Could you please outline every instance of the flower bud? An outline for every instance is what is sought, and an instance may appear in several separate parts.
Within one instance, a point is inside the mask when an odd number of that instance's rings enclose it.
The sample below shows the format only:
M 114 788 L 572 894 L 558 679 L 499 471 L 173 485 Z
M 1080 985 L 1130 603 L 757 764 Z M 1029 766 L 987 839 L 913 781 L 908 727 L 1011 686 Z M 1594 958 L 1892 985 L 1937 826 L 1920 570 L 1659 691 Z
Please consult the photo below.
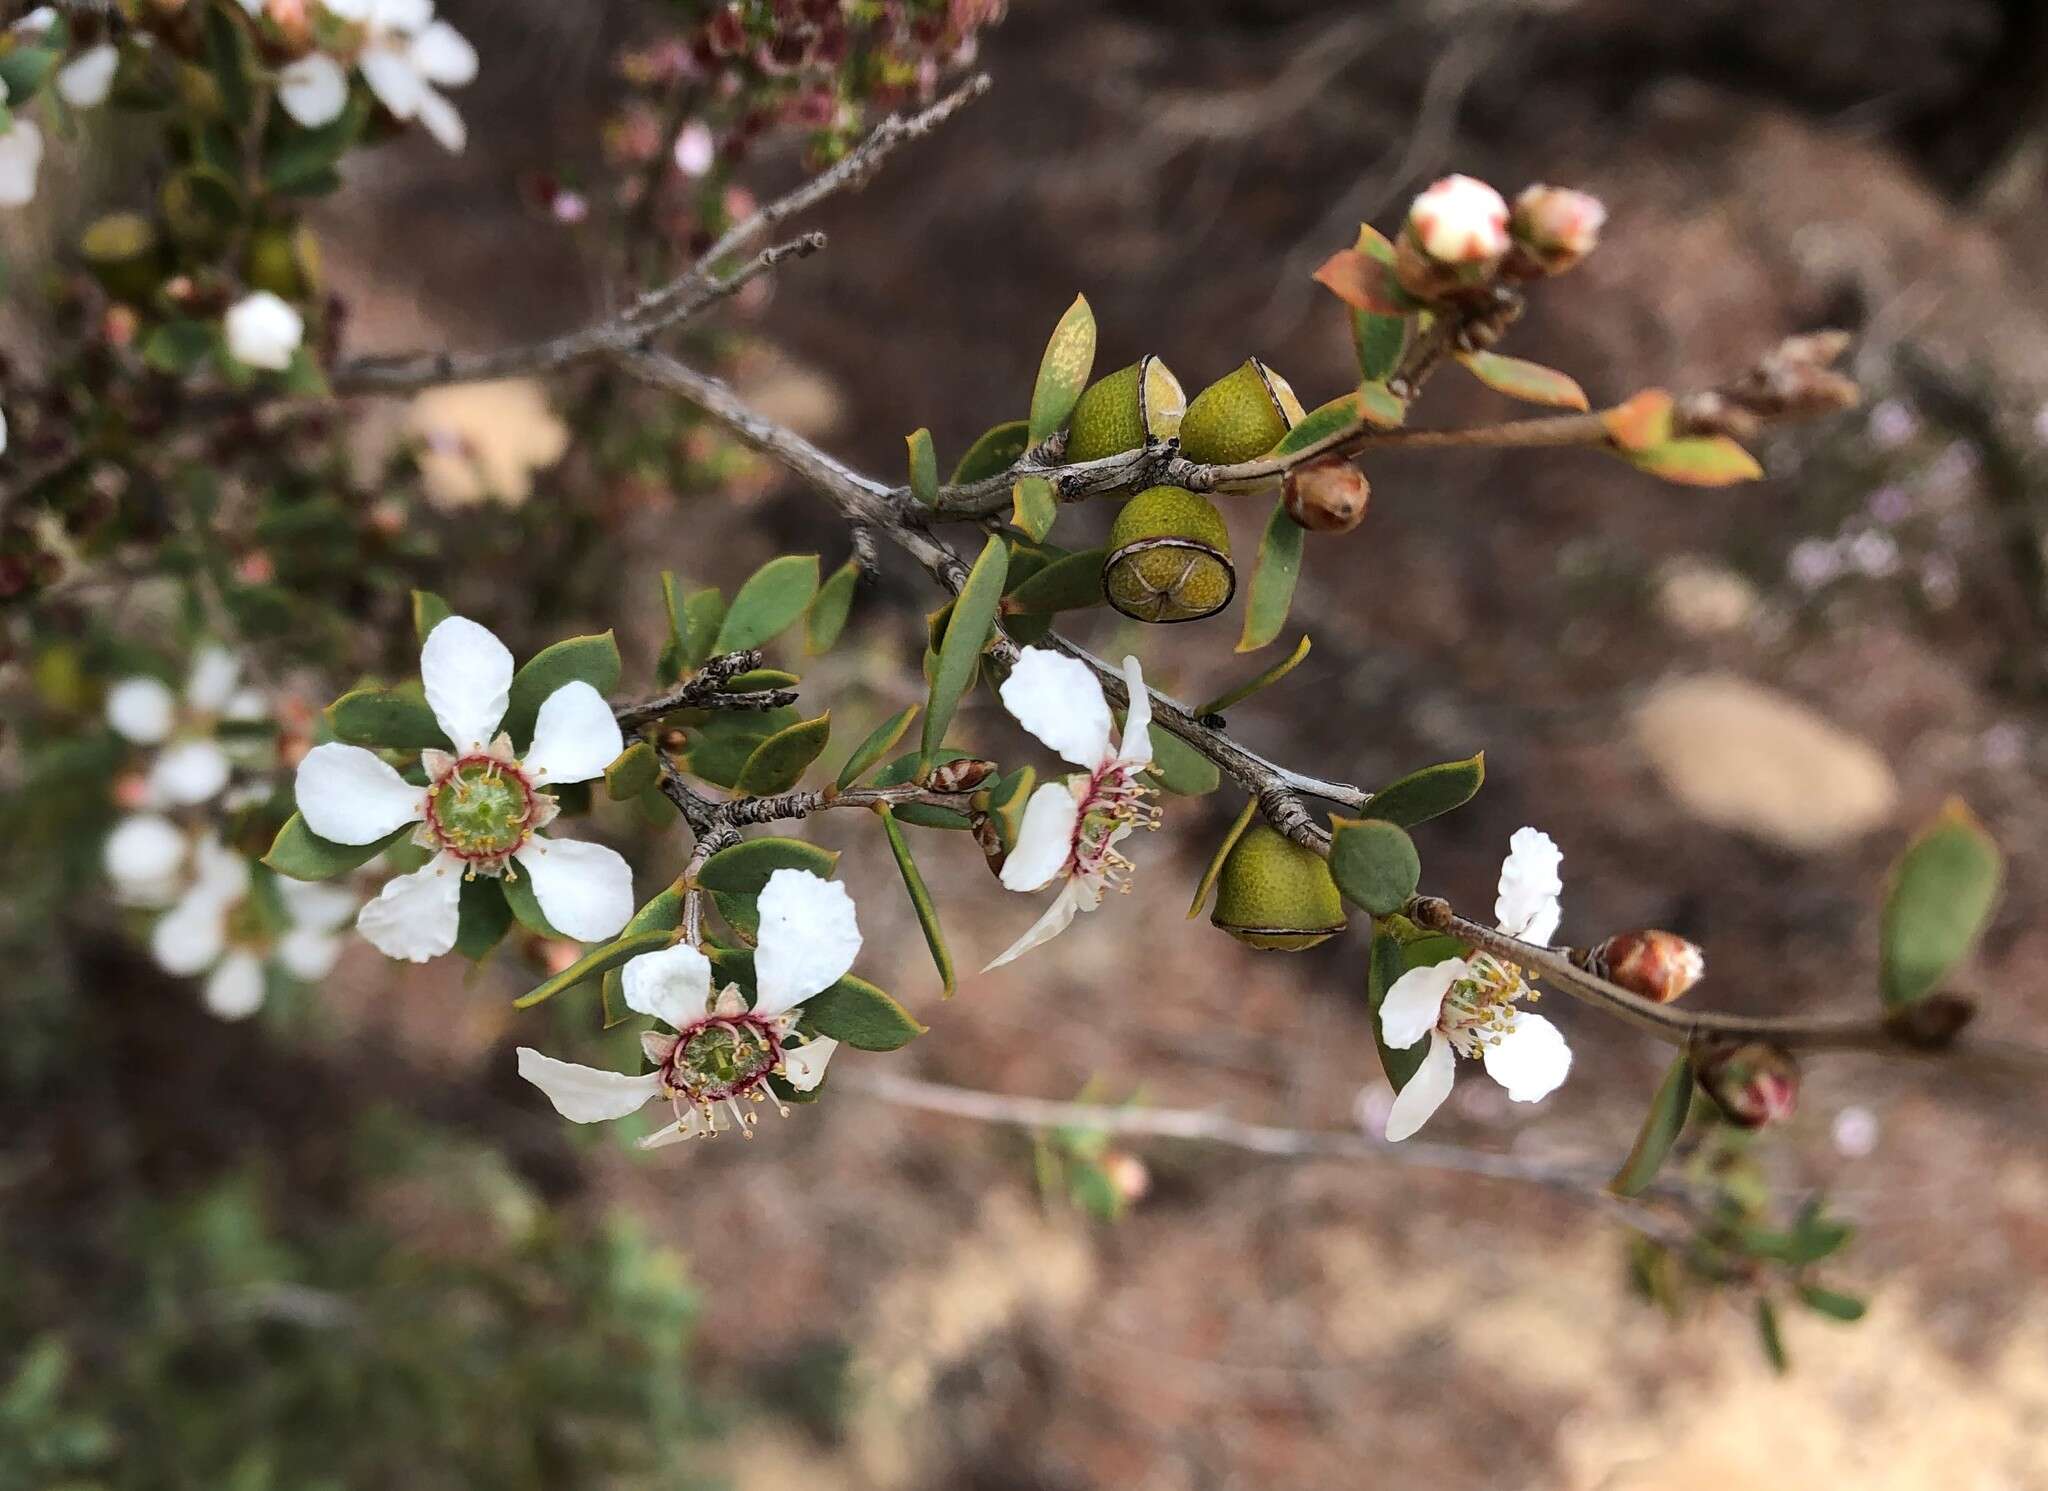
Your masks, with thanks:
M 1704 953 L 1696 944 L 1667 931 L 1651 929 L 1614 935 L 1595 947 L 1573 955 L 1572 961 L 1582 968 L 1657 1003 L 1671 1003 L 1681 997 L 1704 976 Z
M 968 757 L 941 764 L 934 768 L 928 783 L 930 790 L 939 793 L 963 793 L 978 787 L 996 771 L 996 763 L 990 760 Z
M 1366 512 L 1371 488 L 1365 476 L 1348 458 L 1329 455 L 1296 467 L 1287 472 L 1283 486 L 1283 501 L 1288 514 L 1300 527 L 1317 532 L 1346 532 L 1358 526 Z
M 1508 205 L 1494 188 L 1471 177 L 1453 174 L 1439 180 L 1417 197 L 1411 208 L 1405 228 L 1423 254 L 1440 265 L 1492 267 L 1510 248 Z
M 1694 1069 L 1700 1083 L 1726 1119 L 1740 1128 L 1754 1129 L 1789 1118 L 1796 1109 L 1799 1079 L 1796 1062 L 1789 1052 L 1763 1042 L 1720 1041 L 1708 1045 L 1694 1056 Z
M 1595 248 L 1607 215 L 1604 203 L 1590 194 L 1574 189 L 1538 184 L 1525 189 L 1516 200 L 1510 226 L 1514 238 L 1542 272 L 1555 275 L 1573 267 Z

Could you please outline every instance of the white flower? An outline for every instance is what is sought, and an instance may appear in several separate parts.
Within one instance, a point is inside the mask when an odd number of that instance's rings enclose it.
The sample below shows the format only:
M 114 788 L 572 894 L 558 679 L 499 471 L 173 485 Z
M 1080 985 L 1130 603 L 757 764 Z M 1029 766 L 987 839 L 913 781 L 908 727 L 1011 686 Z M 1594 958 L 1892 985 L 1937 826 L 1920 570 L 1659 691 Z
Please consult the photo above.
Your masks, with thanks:
M 146 778 L 145 801 L 157 808 L 191 806 L 213 799 L 229 782 L 234 762 L 230 754 L 213 736 L 220 720 L 259 720 L 268 712 L 260 693 L 240 687 L 240 666 L 226 649 L 209 644 L 197 651 L 181 702 L 162 681 L 140 675 L 119 681 L 108 690 L 105 707 L 108 723 L 118 734 L 137 745 L 160 746 Z
M 155 813 L 135 813 L 124 818 L 110 833 L 102 848 L 103 868 L 113 886 L 116 899 L 123 904 L 141 906 L 167 906 L 177 895 L 190 847 L 186 835 L 169 820 Z
M 153 957 L 165 971 L 184 978 L 207 973 L 203 996 L 208 1009 L 222 1019 L 242 1019 L 259 1009 L 264 995 L 266 964 L 274 964 L 293 977 L 311 982 L 327 975 L 341 948 L 337 931 L 356 909 L 356 898 L 338 887 L 275 880 L 287 926 L 273 936 L 250 904 L 253 877 L 249 861 L 208 838 L 197 847 L 193 884 L 153 928 L 150 941 Z
M 100 43 L 79 53 L 58 72 L 54 81 L 55 90 L 64 103 L 74 108 L 93 108 L 104 102 L 110 90 L 120 60 L 119 49 L 111 43 Z
M 37 176 L 43 153 L 43 140 L 40 130 L 32 120 L 16 115 L 5 133 L 0 133 L 0 207 L 22 207 L 34 199 Z
M 309 129 L 317 129 L 332 122 L 340 116 L 346 106 L 349 88 L 347 71 L 336 59 L 315 51 L 287 65 L 278 73 L 278 101 L 295 122 Z
M 1064 931 L 1079 911 L 1096 909 L 1107 886 L 1118 881 L 1131 864 L 1115 847 L 1137 826 L 1156 827 L 1156 812 L 1144 801 L 1150 791 L 1137 778 L 1151 763 L 1150 702 L 1136 658 L 1126 656 L 1124 668 L 1130 703 L 1120 745 L 1112 742 L 1110 707 L 1092 670 L 1079 660 L 1045 649 L 1025 648 L 1000 691 L 1003 703 L 1021 724 L 1057 754 L 1085 771 L 1039 787 L 1027 803 L 1015 844 L 1004 863 L 1000 878 L 1007 889 L 1030 893 L 1061 879 L 1060 892 L 1038 923 L 983 971 L 1004 965 Z
M 296 309 L 273 292 L 265 290 L 250 293 L 231 306 L 224 317 L 228 350 L 237 361 L 249 366 L 278 372 L 287 368 L 304 337 L 304 320 Z
M 1446 264 L 1478 264 L 1499 259 L 1509 249 L 1509 208 L 1495 188 L 1471 177 L 1456 174 L 1440 179 L 1415 199 L 1408 220 L 1417 242 L 1428 257 Z
M 392 115 L 402 120 L 418 119 L 445 149 L 460 153 L 466 142 L 466 130 L 458 113 L 435 87 L 457 87 L 474 80 L 479 62 L 473 46 L 447 22 L 434 19 L 434 0 L 325 0 L 325 7 L 333 16 L 365 26 L 368 35 L 355 61 L 372 92 Z
M 513 658 L 495 635 L 467 618 L 449 617 L 433 628 L 422 649 L 421 669 L 426 699 L 454 753 L 430 749 L 421 754 L 428 785 L 413 787 L 375 753 L 358 746 L 327 742 L 307 753 L 296 771 L 296 799 L 305 823 L 317 836 L 339 844 L 368 845 L 415 821 L 414 842 L 435 852 L 427 866 L 389 881 L 356 920 L 362 934 L 388 956 L 419 962 L 450 951 L 456 939 L 460 885 L 467 877 L 527 874 L 546 919 L 566 936 L 587 942 L 613 937 L 633 910 L 631 869 L 618 853 L 595 843 L 538 836 L 559 810 L 547 788 L 596 778 L 624 747 L 609 705 L 587 681 L 568 682 L 541 702 L 529 748 L 522 759 L 498 727 L 508 707 Z
M 651 1029 L 642 1035 L 643 1052 L 656 1069 L 637 1076 L 565 1062 L 524 1046 L 517 1050 L 518 1073 L 543 1091 L 561 1115 L 577 1123 L 624 1118 L 658 1095 L 670 1101 L 676 1120 L 639 1142 L 647 1149 L 713 1133 L 732 1122 L 746 1133 L 756 1116 L 741 1103 L 757 1104 L 769 1098 L 768 1079 L 777 1076 L 802 1093 L 819 1085 L 838 1042 L 822 1035 L 791 1045 L 804 1001 L 832 986 L 849 970 L 861 944 L 854 904 L 843 886 L 807 871 L 784 868 L 773 871 L 759 897 L 761 928 L 754 962 L 756 991 L 751 1009 L 735 984 L 712 996 L 712 965 L 700 950 L 683 943 L 629 960 L 621 974 L 627 1006 L 666 1023 L 674 1033 Z
M 1422 1062 L 1394 1100 L 1387 1122 L 1386 1138 L 1397 1141 L 1416 1133 L 1452 1090 L 1455 1056 L 1481 1056 L 1489 1075 L 1517 1102 L 1539 1101 L 1564 1081 L 1572 1058 L 1561 1034 L 1547 1019 L 1514 1007 L 1524 996 L 1535 998 L 1520 968 L 1483 952 L 1408 971 L 1388 990 L 1380 1011 L 1382 1033 L 1389 1048 L 1408 1049 L 1427 1036 L 1431 1045 Z M 1560 851 L 1547 835 L 1527 826 L 1515 832 L 1501 874 L 1495 911 L 1500 932 L 1547 947 L 1561 917 Z

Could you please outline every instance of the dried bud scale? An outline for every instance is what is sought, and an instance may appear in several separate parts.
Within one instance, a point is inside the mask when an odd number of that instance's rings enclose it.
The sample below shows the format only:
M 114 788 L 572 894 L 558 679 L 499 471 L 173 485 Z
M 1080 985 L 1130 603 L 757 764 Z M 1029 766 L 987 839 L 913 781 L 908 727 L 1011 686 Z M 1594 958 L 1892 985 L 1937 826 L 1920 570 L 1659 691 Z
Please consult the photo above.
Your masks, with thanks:
M 1576 965 L 1623 988 L 1661 1004 L 1677 1001 L 1704 977 L 1704 951 L 1695 944 L 1668 931 L 1649 929 L 1614 935 L 1593 948 L 1573 951 L 1570 958 Z

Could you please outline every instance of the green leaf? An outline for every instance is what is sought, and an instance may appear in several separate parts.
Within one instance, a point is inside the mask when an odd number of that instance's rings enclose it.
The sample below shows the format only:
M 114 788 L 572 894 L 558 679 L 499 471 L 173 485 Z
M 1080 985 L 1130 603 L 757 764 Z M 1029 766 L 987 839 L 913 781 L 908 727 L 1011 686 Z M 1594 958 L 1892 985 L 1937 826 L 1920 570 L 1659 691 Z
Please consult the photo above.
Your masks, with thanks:
M 1455 944 L 1445 950 L 1442 957 L 1423 957 L 1411 961 L 1411 948 L 1403 945 L 1390 931 L 1376 929 L 1369 954 L 1368 995 L 1373 1036 L 1383 1070 L 1390 1084 L 1397 1092 L 1404 1088 L 1427 1054 L 1428 1044 L 1426 1040 L 1404 1049 L 1393 1048 L 1386 1044 L 1379 1015 L 1387 993 L 1403 974 L 1415 967 L 1429 966 L 1459 952 Z
M 762 565 L 739 589 L 725 613 L 711 651 L 716 655 L 760 646 L 773 639 L 805 613 L 819 584 L 819 558 L 814 555 L 783 555 Z
M 1054 526 L 1058 513 L 1051 483 L 1047 478 L 1033 476 L 1020 479 L 1013 487 L 1013 502 L 1012 525 L 1035 541 L 1043 541 Z
M 1195 710 L 1197 716 L 1219 714 L 1277 682 L 1297 667 L 1309 655 L 1311 644 L 1309 637 L 1304 635 L 1290 655 L 1241 685 L 1234 687 Z
M 1408 829 L 1459 808 L 1474 797 L 1484 782 L 1484 752 L 1468 758 L 1427 767 L 1403 776 L 1371 797 L 1367 806 L 1372 816 Z
M 1351 313 L 1354 343 L 1362 378 L 1369 382 L 1384 382 L 1397 368 L 1406 343 L 1408 321 L 1406 317 L 1353 309 Z
M 1683 1131 L 1692 1103 L 1694 1081 L 1690 1059 L 1681 1051 L 1671 1064 L 1654 1097 L 1631 1150 L 1607 1189 L 1623 1197 L 1639 1196 L 1650 1184 Z
M 628 801 L 657 786 L 660 779 L 659 757 L 651 743 L 644 739 L 634 739 L 605 770 L 604 777 L 608 796 L 614 801 Z
M 1882 914 L 1880 932 L 1881 990 L 1885 1006 L 1896 1009 L 1917 1002 L 1932 991 L 1973 948 L 1997 900 L 2003 873 L 2002 855 L 1997 845 L 1962 801 L 1950 800 L 1938 817 L 1912 840 L 1892 870 Z
M 941 979 L 944 996 L 951 997 L 955 990 L 955 971 L 936 908 L 925 882 L 889 806 L 885 804 L 876 809 L 884 825 L 890 848 L 917 916 L 936 969 Z
M 976 440 L 952 472 L 950 485 L 966 485 L 1007 472 L 1031 445 L 1028 421 L 1016 420 L 995 425 Z
M 830 650 L 842 634 L 854 599 L 860 573 L 857 562 L 849 560 L 820 587 L 806 614 L 806 652 L 814 657 Z
M 1399 912 L 1416 892 L 1420 876 L 1420 861 L 1412 840 L 1403 828 L 1383 820 L 1332 817 L 1331 873 L 1344 896 L 1377 918 Z
M 681 760 L 684 769 L 714 784 L 734 788 L 749 758 L 765 738 L 802 721 L 797 709 L 785 705 L 771 710 L 715 713 L 698 724 L 689 727 L 687 748 Z
M 715 587 L 684 593 L 674 572 L 664 571 L 661 576 L 664 602 L 669 624 L 669 640 L 662 652 L 658 667 L 658 680 L 666 685 L 678 681 L 684 672 L 700 665 L 710 655 L 713 642 L 724 618 L 726 608 L 722 593 Z
M 1305 532 L 1286 512 L 1284 504 L 1276 503 L 1260 543 L 1246 607 L 1242 634 L 1235 650 L 1241 653 L 1259 649 L 1276 639 L 1285 625 L 1300 570 Z
M 452 614 L 451 608 L 446 600 L 435 592 L 416 589 L 412 593 L 412 614 L 417 640 L 423 645 L 435 626 Z
M 1257 798 L 1249 798 L 1217 847 L 1198 884 L 1187 915 L 1190 921 L 1200 916 L 1216 884 L 1229 853 L 1250 826 L 1258 812 Z
M 684 892 L 672 884 L 639 908 L 621 932 L 623 938 L 659 930 L 671 934 L 683 924 Z M 605 1028 L 609 1029 L 635 1016 L 625 1003 L 622 976 L 619 968 L 613 968 L 603 973 L 601 981 Z
M 521 925 L 534 934 L 556 940 L 572 940 L 549 923 L 533 891 L 531 876 L 519 870 L 515 863 L 499 881 L 503 895 L 513 914 Z
M 1862 1319 L 1866 1311 L 1866 1302 L 1857 1297 L 1811 1284 L 1801 1284 L 1798 1289 L 1799 1298 L 1809 1309 L 1838 1322 L 1853 1323 Z
M 212 354 L 217 343 L 214 329 L 206 323 L 183 319 L 172 319 L 155 328 L 144 340 L 141 351 L 144 362 L 153 369 L 177 377 L 190 377 Z
M 936 451 L 929 429 L 921 428 L 907 437 L 910 490 L 916 501 L 927 508 L 936 507 L 938 498 L 938 480 Z
M 1419 304 L 1402 289 L 1387 263 L 1362 247 L 1334 252 L 1311 277 L 1354 310 L 1390 317 L 1404 316 Z
M 836 780 L 837 786 L 843 790 L 852 786 L 872 767 L 891 751 L 901 739 L 921 706 L 912 704 L 883 721 L 855 749 L 841 769 Z
M 7 38 L 15 43 L 0 55 L 0 84 L 4 84 L 5 98 L 18 110 L 46 83 L 65 57 L 69 43 L 68 23 L 61 16 L 31 43 L 27 33 L 13 32 Z
M 498 880 L 491 877 L 478 876 L 464 881 L 460 892 L 457 935 L 454 950 L 468 961 L 479 962 L 499 944 L 512 924 L 513 915 Z
M 552 644 L 535 655 L 515 673 L 509 689 L 509 703 L 502 727 L 522 750 L 530 743 L 537 714 L 544 701 L 565 684 L 577 681 L 589 683 L 600 695 L 608 695 L 617 687 L 622 665 L 613 633 L 609 630 L 600 634 L 575 637 Z
M 742 896 L 710 891 L 711 899 L 719 915 L 731 929 L 740 934 L 750 943 L 758 938 L 760 927 L 760 915 L 757 896 Z
M 1039 568 L 1007 594 L 1002 609 L 1007 613 L 1052 613 L 1101 605 L 1105 600 L 1101 576 L 1106 551 L 1100 548 L 1062 556 Z
M 356 869 L 413 831 L 413 825 L 408 824 L 371 843 L 359 845 L 340 845 L 316 836 L 305 824 L 301 815 L 295 811 L 279 831 L 261 862 L 280 875 L 300 881 L 317 881 L 329 879 Z
M 954 602 L 939 653 L 923 725 L 921 755 L 924 764 L 931 764 L 944 739 L 961 698 L 972 684 L 997 613 L 1007 572 L 1008 550 L 1002 538 L 991 535 Z
M 238 124 L 246 124 L 252 115 L 253 103 L 247 42 L 243 28 L 229 16 L 227 6 L 207 5 L 203 26 L 207 66 L 218 88 L 221 101 L 228 118 Z
M 951 830 L 967 830 L 972 826 L 967 815 L 956 810 L 925 804 L 908 802 L 892 805 L 898 823 L 927 828 Z M 872 779 L 872 786 L 898 785 L 916 779 L 927 764 L 921 752 L 904 754 L 883 767 Z M 942 747 L 929 758 L 929 765 L 934 766 L 965 758 L 969 753 L 955 748 Z
M 1036 784 L 1036 770 L 1027 764 L 1000 778 L 986 793 L 987 801 L 986 811 L 995 827 L 1005 853 L 1014 848 L 1025 808 Z
M 1087 382 L 1096 352 L 1096 323 L 1086 297 L 1077 295 L 1054 329 L 1041 362 L 1033 392 L 1028 423 L 1028 441 L 1035 446 L 1063 427 Z
M 1361 421 L 1358 398 L 1356 392 L 1340 396 L 1308 413 L 1283 436 L 1270 453 L 1272 457 L 1287 456 L 1320 444 L 1326 440 L 1357 427 Z
M 866 1051 L 898 1050 L 927 1029 L 887 993 L 863 979 L 849 975 L 803 1003 L 803 1023 L 816 1032 Z M 712 949 L 709 954 L 719 977 L 754 986 L 754 956 L 750 951 Z
M 1639 469 L 1673 483 L 1713 487 L 1760 479 L 1765 472 L 1744 448 L 1728 436 L 1678 438 L 1623 455 Z
M 352 744 L 397 750 L 446 749 L 450 744 L 428 704 L 420 684 L 416 680 L 391 688 L 361 688 L 344 695 L 324 711 L 330 730 L 336 739 Z
M 1775 1307 L 1767 1297 L 1759 1296 L 1756 1301 L 1755 1320 L 1761 1346 L 1768 1361 L 1775 1371 L 1782 1376 L 1790 1370 L 1789 1358 L 1786 1353 Z
M 1496 391 L 1522 401 L 1546 406 L 1585 411 L 1591 407 L 1584 391 L 1576 381 L 1561 371 L 1523 359 L 1483 351 L 1457 354 L 1457 361 L 1480 381 Z
M 616 939 L 597 948 L 514 1001 L 514 1008 L 524 1009 L 532 1007 L 589 979 L 599 977 L 615 968 L 621 968 L 634 957 L 662 950 L 672 945 L 673 937 L 669 931 L 653 930 L 622 935 Z
M 807 842 L 784 837 L 766 836 L 743 840 L 710 856 L 699 869 L 696 880 L 704 888 L 735 896 L 758 896 L 772 874 L 779 869 L 803 870 L 828 879 L 835 873 L 840 853 Z
M 726 694 L 742 694 L 790 689 L 796 687 L 800 681 L 799 675 L 786 670 L 763 667 L 746 671 L 729 678 L 720 686 L 720 692 Z
M 809 767 L 825 749 L 830 733 L 830 715 L 829 711 L 815 718 L 798 722 L 763 739 L 742 767 L 736 789 L 746 795 L 770 795 L 787 791 L 795 787 Z
M 360 137 L 371 113 L 371 101 L 359 90 L 353 93 L 341 114 L 331 122 L 315 129 L 274 125 L 264 149 L 262 161 L 262 183 L 270 191 L 284 195 L 298 195 L 323 188 L 332 177 L 338 163 Z
M 1153 748 L 1153 763 L 1146 774 L 1165 792 L 1181 796 L 1200 796 L 1216 791 L 1220 785 L 1220 772 L 1216 763 L 1154 722 L 1148 732 Z
M 1378 429 L 1396 429 L 1405 422 L 1407 404 L 1382 382 L 1367 381 L 1361 384 L 1356 396 L 1362 420 Z

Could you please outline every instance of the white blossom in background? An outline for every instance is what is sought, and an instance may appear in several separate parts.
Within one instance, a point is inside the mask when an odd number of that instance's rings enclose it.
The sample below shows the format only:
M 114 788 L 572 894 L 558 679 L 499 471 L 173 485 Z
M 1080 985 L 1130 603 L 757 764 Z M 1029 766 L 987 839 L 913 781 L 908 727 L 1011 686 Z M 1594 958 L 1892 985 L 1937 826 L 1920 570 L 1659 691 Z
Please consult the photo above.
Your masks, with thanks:
M 1565 1080 L 1572 1056 L 1560 1032 L 1546 1018 L 1516 1007 L 1519 1000 L 1534 997 L 1521 968 L 1483 952 L 1406 972 L 1387 992 L 1380 1011 L 1382 1033 L 1389 1048 L 1406 1049 L 1427 1037 L 1430 1049 L 1394 1100 L 1387 1120 L 1386 1139 L 1397 1141 L 1416 1133 L 1452 1090 L 1456 1055 L 1481 1058 L 1489 1075 L 1517 1102 L 1540 1101 Z M 1547 947 L 1561 920 L 1561 853 L 1548 835 L 1526 826 L 1514 834 L 1500 877 L 1495 913 L 1500 932 Z
M 1508 205 L 1492 186 L 1466 175 L 1454 174 L 1438 180 L 1415 199 L 1407 220 L 1418 244 L 1429 257 L 1441 263 L 1458 265 L 1487 263 L 1503 257 L 1510 245 Z
M 1015 844 L 1003 864 L 1000 880 L 1010 891 L 1031 892 L 1061 881 L 1059 893 L 1038 922 L 983 970 L 1000 967 L 1063 932 L 1078 912 L 1097 908 L 1107 887 L 1118 882 L 1132 865 L 1115 847 L 1138 826 L 1156 827 L 1156 813 L 1145 800 L 1151 790 L 1137 779 L 1151 763 L 1150 702 L 1137 659 L 1126 656 L 1124 670 L 1130 703 L 1120 742 L 1113 740 L 1111 709 L 1092 669 L 1078 660 L 1046 649 L 1025 648 L 1000 690 L 1004 705 L 1019 722 L 1049 748 L 1084 771 L 1038 787 L 1026 805 Z
M 259 1009 L 265 993 L 265 968 L 273 965 L 300 981 L 317 981 L 331 970 L 340 950 L 338 931 L 357 909 L 358 898 L 338 886 L 299 883 L 279 878 L 274 881 L 287 925 L 273 936 L 250 903 L 254 874 L 248 860 L 208 838 L 197 846 L 192 884 L 154 926 L 150 940 L 152 956 L 166 972 L 182 977 L 206 975 L 202 995 L 207 1008 L 221 1019 L 243 1019 Z
M 22 207 L 33 200 L 44 146 L 41 132 L 33 121 L 16 114 L 0 137 L 0 207 Z
M 184 831 L 160 814 L 143 812 L 127 815 L 116 825 L 102 846 L 102 866 L 120 904 L 158 908 L 175 900 L 186 878 L 193 847 Z
M 347 69 L 333 57 L 321 52 L 313 52 L 288 64 L 278 72 L 277 100 L 292 119 L 308 129 L 319 129 L 339 118 L 347 103 L 349 84 Z
M 107 99 L 120 59 L 119 50 L 113 43 L 104 42 L 82 50 L 68 61 L 56 74 L 53 87 L 65 104 L 80 109 L 97 107 Z
M 265 290 L 251 293 L 234 303 L 225 314 L 224 326 L 228 350 L 236 360 L 248 366 L 273 371 L 285 371 L 302 342 L 305 328 L 301 313 L 275 293 Z
M 435 18 L 433 0 L 323 0 L 324 8 L 335 17 L 365 27 L 366 36 L 354 62 L 373 93 L 392 115 L 402 120 L 417 119 L 443 147 L 459 153 L 467 143 L 463 119 L 438 88 L 463 86 L 475 78 L 479 62 L 473 46 L 449 23 Z
M 773 871 L 759 897 L 760 931 L 755 959 L 756 995 L 751 1009 L 735 984 L 713 996 L 711 963 L 700 950 L 685 943 L 632 959 L 622 970 L 625 1003 L 671 1027 L 642 1034 L 643 1051 L 655 1069 L 637 1076 L 553 1059 L 530 1047 L 517 1048 L 518 1073 L 543 1091 L 562 1117 L 581 1123 L 615 1120 L 633 1113 L 658 1096 L 670 1101 L 676 1120 L 639 1142 L 647 1149 L 716 1133 L 730 1122 L 746 1132 L 757 1116 L 748 1108 L 769 1098 L 768 1078 L 780 1077 L 797 1091 L 810 1092 L 821 1082 L 838 1042 L 822 1036 L 791 1045 L 804 1002 L 833 985 L 849 971 L 862 943 L 854 903 L 843 886 L 807 871 L 784 868 Z
M 119 734 L 133 744 L 158 747 L 145 779 L 144 804 L 152 808 L 192 806 L 212 799 L 228 785 L 236 761 L 214 734 L 221 721 L 261 721 L 268 712 L 261 693 L 241 686 L 240 665 L 225 648 L 208 644 L 197 651 L 182 697 L 156 678 L 138 676 L 120 680 L 109 689 L 105 704 L 107 722 Z
M 467 618 L 449 617 L 433 628 L 422 649 L 421 670 L 426 699 L 453 752 L 430 749 L 421 754 L 428 785 L 414 787 L 376 754 L 359 746 L 328 742 L 311 749 L 296 769 L 296 802 L 308 829 L 335 844 L 368 845 L 416 822 L 413 842 L 434 852 L 426 867 L 391 880 L 357 918 L 358 929 L 379 950 L 394 958 L 422 962 L 451 950 L 458 930 L 460 884 L 469 877 L 529 875 L 543 915 L 565 936 L 587 942 L 610 938 L 623 928 L 634 906 L 631 869 L 619 854 L 602 844 L 539 836 L 560 810 L 549 788 L 598 778 L 623 749 L 623 737 L 607 702 L 588 682 L 571 681 L 547 697 L 539 708 L 530 747 L 521 759 L 500 729 L 514 672 L 512 656 L 495 634 Z

